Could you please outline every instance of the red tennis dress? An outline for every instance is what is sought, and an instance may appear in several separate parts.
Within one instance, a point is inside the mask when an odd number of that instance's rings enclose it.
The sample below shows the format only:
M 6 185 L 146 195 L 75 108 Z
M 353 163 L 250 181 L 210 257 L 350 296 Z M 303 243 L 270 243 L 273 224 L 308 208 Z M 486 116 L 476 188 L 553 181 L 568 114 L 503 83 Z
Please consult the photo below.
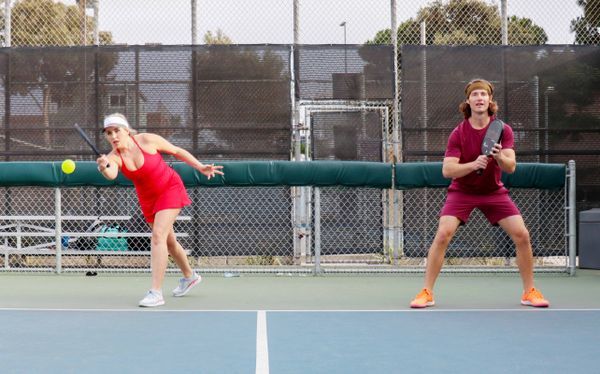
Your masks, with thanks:
M 155 215 L 158 211 L 169 209 L 180 208 L 192 204 L 182 180 L 178 173 L 173 170 L 163 159 L 159 152 L 153 154 L 145 152 L 139 145 L 132 135 L 133 141 L 141 151 L 144 158 L 144 163 L 139 169 L 132 171 L 127 169 L 119 151 L 117 151 L 122 162 L 122 166 L 121 170 L 125 177 L 133 182 L 144 217 L 148 223 L 153 223 Z

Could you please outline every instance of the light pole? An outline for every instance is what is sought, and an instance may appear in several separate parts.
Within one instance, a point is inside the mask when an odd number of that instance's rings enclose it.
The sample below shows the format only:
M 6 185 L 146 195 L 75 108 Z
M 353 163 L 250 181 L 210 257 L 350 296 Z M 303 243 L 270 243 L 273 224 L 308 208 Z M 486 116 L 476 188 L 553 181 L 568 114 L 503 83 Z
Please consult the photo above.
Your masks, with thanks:
M 544 125 L 545 129 L 544 130 L 544 138 L 545 162 L 548 163 L 549 159 L 548 151 L 549 143 L 549 96 L 555 92 L 555 88 L 552 86 L 548 86 L 544 92 L 544 107 L 545 105 L 544 112 L 545 110 L 544 117 Z
M 345 69 L 344 72 L 347 73 L 347 60 L 346 35 L 346 21 L 342 21 L 344 22 L 340 23 L 340 27 L 343 27 L 344 33 L 344 65 Z

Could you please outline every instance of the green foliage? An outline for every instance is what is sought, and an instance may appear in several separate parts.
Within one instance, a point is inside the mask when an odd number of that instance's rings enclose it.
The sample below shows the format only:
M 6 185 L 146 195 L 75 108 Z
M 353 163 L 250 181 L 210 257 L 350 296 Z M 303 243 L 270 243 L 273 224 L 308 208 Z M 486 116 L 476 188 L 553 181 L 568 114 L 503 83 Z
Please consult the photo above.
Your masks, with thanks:
M 11 13 L 11 46 L 60 46 L 93 44 L 93 19 L 85 14 L 84 9 L 76 5 L 68 6 L 60 2 L 55 2 L 51 0 L 20 0 L 14 6 Z
M 525 18 L 520 18 L 515 16 L 511 16 L 508 21 L 508 36 L 509 44 L 514 45 L 538 45 L 545 44 L 548 40 L 548 36 L 542 27 L 534 24 L 532 20 Z
M 94 50 L 83 50 L 79 53 L 66 53 L 62 50 L 52 49 L 37 50 L 21 49 L 13 49 L 10 54 L 11 74 L 10 94 L 28 95 L 34 92 L 42 92 L 41 108 L 45 130 L 44 141 L 49 145 L 49 130 L 51 119 L 51 103 L 74 102 L 79 98 L 86 100 L 94 100 L 83 93 L 81 82 L 93 82 L 96 71 L 95 67 L 96 57 L 101 68 L 97 73 L 102 77 L 106 76 L 117 64 L 117 54 L 109 53 L 95 55 Z M 11 45 L 15 47 L 60 46 L 88 45 L 93 44 L 94 19 L 85 14 L 83 6 L 74 5 L 70 6 L 50 0 L 20 0 L 13 5 L 11 16 Z M 99 34 L 100 44 L 112 44 L 112 35 L 107 31 Z M 83 105 L 93 105 L 91 102 Z
M 233 42 L 230 37 L 225 34 L 221 29 L 217 29 L 217 30 L 214 35 L 210 30 L 206 32 L 203 38 L 205 44 L 208 45 L 220 45 L 233 44 Z
M 247 123 L 260 122 L 283 123 L 289 119 L 289 114 L 286 108 L 281 106 L 279 100 L 268 100 L 266 93 L 279 97 L 289 95 L 288 76 L 285 62 L 278 53 L 270 49 L 263 50 L 252 47 L 241 48 L 224 45 L 210 45 L 197 54 L 195 69 L 199 80 L 208 79 L 214 83 L 203 83 L 201 96 L 198 104 L 206 119 L 212 123 Z
M 497 5 L 488 3 L 482 0 L 451 0 L 447 2 L 437 0 L 425 7 L 421 8 L 415 18 L 411 18 L 399 25 L 397 32 L 398 44 L 416 45 L 421 44 L 421 23 L 425 21 L 426 29 L 425 41 L 427 45 L 501 45 L 501 20 Z M 510 45 L 538 45 L 546 43 L 548 39 L 547 35 L 541 27 L 536 25 L 529 19 L 513 16 L 508 19 L 508 40 Z M 367 41 L 367 44 L 382 44 L 391 42 L 390 28 L 378 31 L 372 40 Z
M 584 15 L 571 21 L 571 25 L 570 27 L 571 31 L 575 33 L 575 44 L 600 44 L 600 33 L 597 28 L 600 24 L 600 0 L 578 0 L 578 5 L 584 9 Z
M 584 11 L 584 18 L 588 24 L 594 27 L 598 27 L 600 24 L 600 0 L 578 0 L 577 2 L 579 6 L 583 7 Z

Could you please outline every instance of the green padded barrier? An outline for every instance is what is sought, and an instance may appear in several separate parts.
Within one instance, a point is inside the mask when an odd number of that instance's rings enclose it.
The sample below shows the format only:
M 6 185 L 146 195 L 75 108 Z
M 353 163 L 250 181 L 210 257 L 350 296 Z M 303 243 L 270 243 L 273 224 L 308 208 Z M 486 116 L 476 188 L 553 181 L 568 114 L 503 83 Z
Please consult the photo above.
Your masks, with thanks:
M 437 188 L 445 187 L 449 186 L 451 180 L 443 177 L 442 172 L 442 162 L 414 162 L 410 163 L 401 163 L 395 165 L 395 180 L 396 188 L 403 190 L 407 189 L 422 188 L 426 187 Z
M 208 182 L 205 178 L 193 181 L 194 185 L 213 186 L 301 186 L 336 186 L 386 188 L 391 188 L 392 178 L 392 166 L 389 164 L 373 162 L 328 161 L 295 162 L 287 161 L 242 161 L 238 162 L 230 162 L 216 163 L 223 165 L 224 176 L 215 178 Z M 181 168 L 187 167 L 184 163 Z
M 128 181 L 120 172 L 116 179 L 111 181 L 103 177 L 97 169 L 97 165 L 96 162 L 84 161 L 76 161 L 76 169 L 72 174 L 66 175 L 61 171 L 61 162 L 54 162 L 55 171 L 59 178 L 57 180 L 57 185 L 68 187 L 91 186 L 97 187 L 118 186 L 133 186 L 132 182 Z
M 2 162 L 0 165 L 0 185 L 9 187 L 12 186 L 56 186 L 59 176 L 52 162 Z M 60 163 L 57 168 L 60 172 Z
M 217 163 L 224 166 L 225 176 L 217 176 L 209 181 L 206 177 L 182 162 L 176 162 L 171 165 L 181 176 L 187 187 L 206 186 L 212 187 L 227 186 L 335 186 L 383 188 L 390 188 L 392 181 L 392 165 L 384 163 L 345 161 L 321 161 L 301 162 L 279 161 L 241 161 Z M 110 186 L 132 186 L 131 182 L 120 174 L 116 180 L 112 181 L 107 180 L 99 173 L 95 162 L 87 161 L 76 162 L 76 171 L 68 176 L 61 171 L 61 162 L 0 162 L 0 186 L 40 186 L 51 187 L 62 186 L 66 187 L 89 186 L 103 187 Z M 518 163 L 515 173 L 503 176 L 503 180 L 507 187 L 545 189 L 558 189 L 564 187 L 566 166 L 561 164 Z M 447 187 L 451 181 L 441 175 L 442 162 L 415 162 L 395 164 L 395 184 L 398 189 L 405 189 L 429 187 L 438 188 Z
M 281 176 L 280 184 L 294 186 L 308 185 L 315 186 L 335 186 L 358 187 L 383 188 L 391 188 L 392 184 L 392 164 L 373 162 L 333 161 L 313 161 L 309 162 L 274 162 L 274 173 Z
M 517 163 L 517 167 L 514 173 L 510 174 L 503 173 L 502 180 L 507 188 L 559 189 L 564 187 L 565 179 L 566 166 L 562 164 L 524 163 Z M 423 187 L 436 188 L 440 188 L 449 186 L 451 180 L 443 177 L 442 172 L 442 162 L 416 162 L 408 163 L 396 164 L 395 173 L 395 180 L 396 188 L 400 189 L 425 188 Z
M 0 186 L 10 187 L 13 186 L 32 186 L 53 187 L 64 186 L 68 187 L 85 186 L 97 186 L 99 187 L 124 185 L 122 186 L 129 186 L 133 185 L 127 179 L 120 175 L 115 181 L 110 181 L 104 178 L 97 170 L 97 166 L 95 162 L 76 162 L 76 169 L 74 173 L 68 175 L 63 173 L 61 169 L 61 165 L 62 161 L 54 162 L 4 162 L 0 163 Z
M 241 161 L 216 163 L 224 166 L 224 176 L 217 176 L 209 181 L 206 177 L 189 166 L 181 162 L 176 162 L 171 165 L 181 176 L 186 186 L 190 187 L 203 186 L 215 187 L 222 186 L 299 186 L 303 185 L 324 186 L 338 186 L 384 188 L 390 188 L 392 183 L 392 168 L 390 164 L 371 162 L 331 161 L 298 162 L 282 161 Z M 75 173 L 66 176 L 61 170 L 61 162 L 55 162 L 8 162 L 0 163 L 0 186 L 42 186 L 51 187 L 62 186 L 66 187 L 91 186 L 103 187 L 108 186 L 132 186 L 131 182 L 120 174 L 115 181 L 106 180 L 98 171 L 96 163 L 91 161 L 77 161 Z
M 525 163 L 517 163 L 516 171 L 512 174 L 503 174 L 502 180 L 508 188 L 523 188 L 546 189 L 559 189 L 564 187 L 565 183 L 566 165 L 562 164 Z

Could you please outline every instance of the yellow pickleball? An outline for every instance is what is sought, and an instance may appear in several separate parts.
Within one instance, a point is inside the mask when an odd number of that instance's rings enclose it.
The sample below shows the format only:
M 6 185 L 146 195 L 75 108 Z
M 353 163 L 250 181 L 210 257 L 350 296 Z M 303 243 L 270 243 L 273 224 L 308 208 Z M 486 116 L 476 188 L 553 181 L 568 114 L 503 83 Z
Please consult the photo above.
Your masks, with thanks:
M 74 172 L 76 167 L 76 165 L 74 161 L 70 159 L 67 159 L 62 162 L 61 167 L 62 171 L 66 174 L 70 174 Z

